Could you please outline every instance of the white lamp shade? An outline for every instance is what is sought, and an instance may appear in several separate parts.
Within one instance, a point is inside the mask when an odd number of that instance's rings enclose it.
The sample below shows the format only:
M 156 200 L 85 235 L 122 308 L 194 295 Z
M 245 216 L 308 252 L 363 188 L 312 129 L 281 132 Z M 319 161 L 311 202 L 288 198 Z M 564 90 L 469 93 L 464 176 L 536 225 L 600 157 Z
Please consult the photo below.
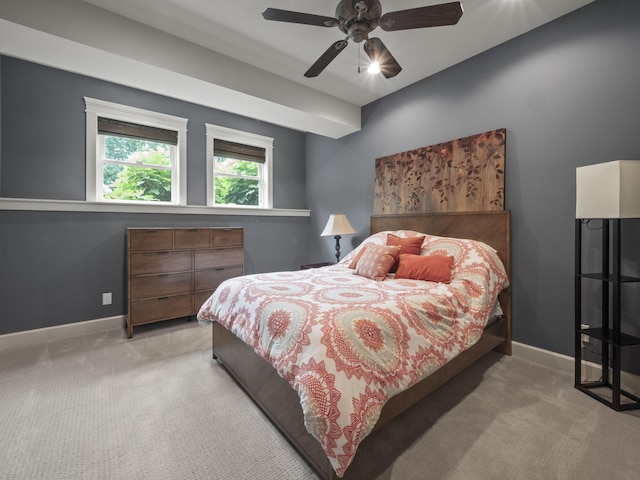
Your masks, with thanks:
M 580 167 L 576 168 L 576 218 L 640 218 L 640 160 L 617 160 L 609 162 Z
M 330 236 L 342 235 L 355 234 L 356 232 L 350 224 L 347 218 L 344 214 L 331 214 L 325 227 L 320 236 Z

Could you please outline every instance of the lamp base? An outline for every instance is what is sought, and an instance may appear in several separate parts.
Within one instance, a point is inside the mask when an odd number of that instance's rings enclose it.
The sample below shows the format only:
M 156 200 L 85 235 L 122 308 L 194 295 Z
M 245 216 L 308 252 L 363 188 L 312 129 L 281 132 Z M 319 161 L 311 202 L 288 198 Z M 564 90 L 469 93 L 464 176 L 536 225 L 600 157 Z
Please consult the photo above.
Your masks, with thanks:
M 338 263 L 340 256 L 340 246 L 339 241 L 341 237 L 340 235 L 335 235 L 334 237 L 336 241 L 335 248 L 336 249 L 335 253 L 336 259 L 336 263 Z

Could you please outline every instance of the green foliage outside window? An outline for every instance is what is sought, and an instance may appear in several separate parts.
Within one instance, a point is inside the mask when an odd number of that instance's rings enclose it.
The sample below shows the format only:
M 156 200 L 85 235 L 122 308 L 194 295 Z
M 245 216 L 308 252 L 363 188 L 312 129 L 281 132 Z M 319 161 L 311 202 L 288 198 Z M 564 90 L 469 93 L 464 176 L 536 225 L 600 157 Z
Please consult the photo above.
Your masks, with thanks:
M 259 206 L 259 195 L 258 164 L 254 162 L 232 159 L 228 158 L 216 157 L 215 162 L 215 170 L 217 174 L 215 177 L 215 205 L 222 205 Z M 227 174 L 228 176 L 220 174 Z
M 156 142 L 106 135 L 104 136 L 105 160 L 121 162 L 123 164 L 104 163 L 103 168 L 103 198 L 114 200 L 129 200 L 170 202 L 172 197 L 171 186 L 171 170 L 167 169 L 153 168 L 153 166 L 171 166 L 171 161 L 168 145 Z M 215 205 L 259 206 L 260 183 L 259 176 L 259 163 L 231 158 L 215 157 Z M 139 166 L 140 163 L 149 166 Z
M 169 166 L 171 164 L 169 148 L 166 144 L 113 136 L 105 136 L 105 159 L 122 161 L 124 165 L 104 164 L 103 182 L 104 188 L 103 195 L 104 199 L 121 200 L 134 200 L 171 202 L 171 170 L 131 165 L 137 161 L 147 165 Z

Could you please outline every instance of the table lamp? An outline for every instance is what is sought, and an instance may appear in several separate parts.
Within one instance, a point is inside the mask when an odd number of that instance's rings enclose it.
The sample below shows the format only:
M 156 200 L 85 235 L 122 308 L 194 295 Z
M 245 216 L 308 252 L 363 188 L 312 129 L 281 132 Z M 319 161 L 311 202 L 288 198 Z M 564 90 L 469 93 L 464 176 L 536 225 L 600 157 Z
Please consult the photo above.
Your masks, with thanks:
M 331 214 L 325 227 L 320 236 L 334 236 L 336 241 L 335 248 L 336 264 L 339 260 L 340 256 L 340 246 L 339 241 L 342 235 L 355 234 L 356 232 L 350 224 L 345 214 Z

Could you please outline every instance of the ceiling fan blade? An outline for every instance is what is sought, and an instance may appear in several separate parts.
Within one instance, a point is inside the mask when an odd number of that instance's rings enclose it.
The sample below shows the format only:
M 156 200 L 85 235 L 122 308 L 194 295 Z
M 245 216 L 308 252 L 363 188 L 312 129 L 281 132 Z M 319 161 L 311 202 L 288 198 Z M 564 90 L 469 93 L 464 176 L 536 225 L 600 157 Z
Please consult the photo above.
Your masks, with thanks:
M 379 38 L 371 38 L 365 42 L 364 49 L 371 60 L 378 62 L 381 72 L 385 78 L 390 78 L 395 76 L 403 69 Z
M 463 13 L 463 9 L 460 2 L 451 2 L 449 3 L 422 7 L 386 13 L 380 19 L 380 27 L 386 31 L 391 31 L 430 27 L 450 25 L 457 24 Z
M 335 26 L 338 24 L 337 20 L 333 17 L 322 16 L 318 15 L 271 8 L 267 8 L 262 14 L 263 18 L 267 20 L 304 24 L 309 25 L 330 27 Z
M 330 46 L 318 59 L 304 74 L 305 77 L 310 78 L 318 76 L 329 64 L 332 60 L 336 58 L 339 53 L 347 46 L 347 40 L 339 40 Z

